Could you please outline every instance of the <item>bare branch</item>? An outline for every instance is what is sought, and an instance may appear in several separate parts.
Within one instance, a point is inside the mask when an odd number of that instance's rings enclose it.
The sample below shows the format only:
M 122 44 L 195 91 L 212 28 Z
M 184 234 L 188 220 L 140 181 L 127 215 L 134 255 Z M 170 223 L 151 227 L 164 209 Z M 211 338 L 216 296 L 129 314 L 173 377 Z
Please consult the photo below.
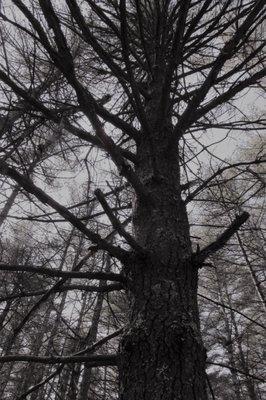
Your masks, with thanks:
M 123 283 L 125 282 L 125 278 L 119 274 L 108 272 L 110 273 L 104 272 L 91 272 L 69 271 L 61 271 L 55 270 L 40 266 L 16 265 L 0 264 L 0 270 L 4 271 L 21 272 L 25 272 L 52 277 L 60 277 L 66 279 L 94 279 L 115 281 Z
M 254 324 L 260 327 L 265 330 L 266 330 L 266 326 L 255 320 L 249 317 L 245 314 L 238 310 L 225 304 L 214 300 L 209 297 L 206 296 L 201 294 L 201 293 L 196 294 L 200 297 L 209 301 L 212 303 L 222 307 L 230 310 L 240 315 L 248 320 Z
M 218 363 L 209 361 L 206 361 L 206 364 L 217 366 L 219 366 L 223 368 L 226 368 L 239 374 L 244 375 L 251 378 L 255 380 L 257 380 L 264 383 L 266 382 L 265 379 L 259 377 L 241 370 L 230 366 L 226 364 L 222 363 Z
M 247 220 L 250 216 L 248 212 L 243 212 L 243 213 L 235 218 L 235 219 L 223 233 L 219 236 L 218 237 L 216 241 L 207 246 L 198 253 L 194 254 L 193 261 L 194 265 L 198 267 L 202 266 L 202 265 L 206 258 L 218 251 L 222 249 L 224 246 L 230 239 L 239 229 Z
M 56 293 L 61 293 L 63 292 L 77 290 L 86 292 L 105 293 L 116 291 L 123 289 L 123 285 L 119 284 L 114 284 L 99 286 L 93 285 L 95 286 L 72 284 L 74 285 L 67 285 L 61 286 L 57 288 L 52 288 L 50 291 L 49 289 L 44 290 L 40 290 L 31 292 L 26 292 L 22 291 L 19 293 L 12 294 L 0 297 L 0 302 L 3 302 L 18 299 L 18 298 L 31 297 L 43 295 L 47 294 L 47 290 L 49 290 L 49 294 Z M 1 269 L 1 264 L 0 266 L 0 271 Z
M 141 253 L 144 253 L 145 251 L 134 239 L 125 229 L 113 212 L 111 208 L 109 206 L 106 200 L 104 195 L 99 188 L 95 192 L 95 194 L 97 198 L 101 204 L 106 214 L 110 220 L 112 224 L 114 229 L 123 237 L 125 238 L 125 239 L 132 248 Z
M 30 363 L 51 364 L 70 364 L 87 362 L 89 367 L 112 366 L 117 365 L 118 361 L 118 357 L 115 355 L 107 355 L 75 356 L 69 355 L 71 356 L 54 356 L 48 357 L 44 356 L 22 355 L 9 355 L 0 357 L 0 364 L 12 362 L 26 362 Z
M 127 260 L 129 255 L 128 252 L 120 248 L 113 246 L 103 239 L 97 234 L 90 230 L 77 218 L 63 206 L 57 202 L 49 196 L 41 189 L 34 185 L 32 181 L 21 174 L 7 164 L 5 163 L 0 163 L 0 172 L 4 175 L 8 176 L 13 179 L 27 191 L 37 197 L 43 204 L 47 204 L 50 206 L 75 227 L 80 231 L 84 233 L 86 237 L 94 243 L 100 248 L 107 251 L 112 255 L 116 257 L 121 260 Z
M 184 133 L 184 129 L 186 129 L 194 120 L 195 111 L 204 99 L 217 78 L 225 62 L 231 58 L 235 54 L 237 45 L 238 45 L 250 28 L 254 22 L 258 14 L 260 14 L 263 8 L 264 4 L 264 0 L 259 0 L 255 2 L 252 10 L 249 13 L 245 20 L 237 30 L 230 40 L 226 42 L 222 50 L 221 50 L 204 82 L 193 97 L 189 103 L 186 109 L 180 118 L 175 128 L 175 133 L 182 134 Z
M 222 168 L 220 168 L 212 175 L 207 179 L 198 187 L 190 194 L 189 194 L 185 200 L 185 203 L 187 203 L 194 199 L 198 193 L 199 193 L 208 186 L 209 183 L 215 178 L 223 173 L 223 172 L 232 168 L 240 167 L 241 166 L 265 163 L 266 159 L 255 159 L 257 160 L 249 161 L 245 161 L 228 165 Z

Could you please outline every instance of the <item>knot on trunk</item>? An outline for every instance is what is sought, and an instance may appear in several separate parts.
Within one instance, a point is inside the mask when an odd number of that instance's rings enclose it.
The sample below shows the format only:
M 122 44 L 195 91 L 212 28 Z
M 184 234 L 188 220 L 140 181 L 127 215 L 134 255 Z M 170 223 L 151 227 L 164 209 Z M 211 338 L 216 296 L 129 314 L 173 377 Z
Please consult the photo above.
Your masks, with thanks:
M 177 303 L 179 299 L 178 292 L 176 284 L 173 280 L 169 280 L 165 279 L 156 283 L 151 286 L 150 301 L 150 302 L 155 309 L 158 308 L 163 308 L 167 307 L 168 308 L 172 306 Z

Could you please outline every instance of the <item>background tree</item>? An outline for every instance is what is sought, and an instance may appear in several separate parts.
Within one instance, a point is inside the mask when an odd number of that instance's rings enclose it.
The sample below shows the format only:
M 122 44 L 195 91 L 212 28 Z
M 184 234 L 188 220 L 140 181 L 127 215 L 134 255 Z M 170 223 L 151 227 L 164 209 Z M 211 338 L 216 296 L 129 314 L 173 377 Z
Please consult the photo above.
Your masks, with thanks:
M 109 391 L 115 397 L 115 372 L 105 368 L 118 365 L 120 398 L 126 400 L 141 399 L 206 399 L 206 353 L 201 336 L 197 295 L 199 268 L 210 267 L 208 258 L 214 258 L 247 220 L 249 215 L 240 199 L 245 199 L 245 194 L 236 183 L 240 176 L 251 176 L 261 183 L 261 175 L 251 168 L 264 162 L 260 151 L 249 159 L 233 160 L 232 151 L 225 157 L 224 150 L 242 140 L 243 132 L 259 134 L 265 123 L 258 100 L 265 74 L 262 35 L 265 9 L 263 0 L 219 1 L 214 0 L 196 1 L 90 1 L 13 0 L 2 7 L 1 94 L 1 153 L 0 170 L 4 195 L 2 243 L 12 232 L 14 218 L 24 220 L 23 235 L 30 235 L 38 251 L 26 259 L 2 258 L 0 269 L 11 273 L 46 277 L 48 283 L 41 290 L 38 286 L 28 297 L 39 296 L 21 311 L 21 317 L 7 336 L 9 345 L 1 363 L 34 362 L 41 364 L 60 364 L 52 371 L 40 369 L 37 374 L 41 382 L 31 389 L 23 366 L 16 373 L 12 393 L 23 387 L 22 396 L 35 396 L 42 383 L 42 396 L 85 398 L 90 392 L 105 399 Z M 262 380 L 258 369 L 251 372 L 244 355 L 250 335 L 244 337 L 232 308 L 231 287 L 226 276 L 217 270 L 214 276 L 218 300 L 205 296 L 228 310 L 223 312 L 223 336 L 230 341 L 232 336 L 237 345 L 223 348 L 228 363 L 216 362 L 218 367 L 228 366 L 232 374 L 233 391 L 240 399 L 239 373 L 245 376 L 244 387 L 250 398 L 258 397 L 259 390 L 253 382 Z M 225 222 L 208 243 L 201 243 L 189 226 L 207 209 L 200 204 L 212 204 L 217 191 Z M 118 298 L 127 316 L 105 326 L 99 315 L 107 304 L 113 314 L 108 292 L 125 290 L 123 300 Z M 257 291 L 261 284 L 239 234 L 237 240 Z M 90 296 L 80 297 L 80 290 L 106 294 L 94 296 L 95 306 L 87 313 Z M 14 316 L 10 307 L 10 299 L 6 294 L 3 317 Z M 42 306 L 44 320 L 57 328 L 39 329 Z M 68 279 L 92 279 L 91 285 L 68 283 Z M 227 199 L 228 189 L 233 193 L 238 207 L 232 207 L 232 195 Z M 215 225 L 222 214 L 214 211 L 212 221 Z M 71 262 L 67 261 L 70 246 L 80 240 L 70 255 Z M 111 329 L 110 334 L 96 342 L 99 330 L 105 335 Z M 6 288 L 13 294 L 18 295 L 18 287 Z M 96 374 L 87 371 L 96 366 L 101 367 Z M 251 199 L 256 194 L 251 186 L 248 190 Z M 92 383 L 94 375 L 99 382 L 98 389 Z M 58 310 L 56 320 L 52 312 L 54 305 Z M 36 343 L 29 338 L 37 331 Z M 119 349 L 114 338 L 120 334 Z M 210 379 L 208 391 L 213 395 Z M 36 322 L 36 328 L 27 333 Z M 85 363 L 83 372 L 79 363 Z M 56 295 L 61 292 L 57 305 Z M 11 368 L 6 375 L 10 380 Z

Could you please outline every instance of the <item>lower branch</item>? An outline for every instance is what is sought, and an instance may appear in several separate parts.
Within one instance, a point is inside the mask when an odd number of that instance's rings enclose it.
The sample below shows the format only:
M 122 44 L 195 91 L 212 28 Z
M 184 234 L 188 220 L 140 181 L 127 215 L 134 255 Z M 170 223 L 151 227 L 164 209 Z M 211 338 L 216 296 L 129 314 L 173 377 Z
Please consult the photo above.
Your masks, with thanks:
M 216 241 L 210 244 L 200 251 L 193 255 L 193 262 L 195 266 L 200 267 L 201 267 L 206 258 L 218 251 L 222 249 L 224 246 L 230 239 L 239 229 L 247 220 L 250 216 L 248 212 L 244 212 L 240 215 L 238 215 L 225 231 L 219 236 L 218 237 Z
M 198 292 L 198 296 L 202 298 L 211 302 L 212 303 L 222 307 L 222 308 L 231 310 L 232 311 L 240 315 L 251 322 L 252 323 L 260 327 L 265 330 L 266 330 L 266 326 L 259 322 L 249 317 L 245 314 L 238 310 L 234 308 L 217 301 L 214 300 L 206 296 L 199 293 Z
M 113 281 L 120 282 L 124 283 L 125 279 L 122 275 L 114 273 L 108 272 L 109 273 L 101 272 L 91 272 L 69 271 L 60 271 L 40 266 L 32 266 L 0 264 L 0 270 L 16 272 L 27 272 L 34 273 L 38 275 L 43 275 L 53 277 L 59 277 L 69 279 L 79 278 L 80 279 L 91 279 Z
M 226 368 L 239 374 L 244 375 L 251 378 L 255 380 L 257 380 L 264 383 L 266 382 L 265 379 L 262 378 L 254 375 L 252 374 L 246 373 L 246 372 L 230 366 L 226 364 L 221 363 L 211 362 L 207 361 L 206 364 L 217 366 L 224 368 Z
M 117 283 L 118 284 L 113 284 L 101 286 L 77 285 L 66 285 L 53 290 L 53 287 L 50 291 L 49 289 L 45 290 L 40 290 L 32 292 L 22 292 L 14 294 L 12 294 L 0 297 L 0 303 L 6 301 L 8 301 L 20 298 L 29 297 L 33 297 L 37 296 L 44 295 L 48 292 L 46 291 L 49 290 L 49 293 L 61 293 L 66 291 L 70 291 L 77 290 L 87 292 L 108 293 L 114 291 L 118 291 L 123 289 L 123 286 L 121 284 Z
M 80 356 L 56 356 L 46 357 L 27 355 L 8 355 L 0 357 L 0 363 L 17 362 L 42 363 L 40 364 L 68 364 L 81 363 L 86 362 L 86 366 L 88 363 L 88 367 L 112 366 L 117 365 L 118 361 L 118 355 L 102 355 Z
M 80 220 L 65 207 L 60 204 L 33 183 L 30 179 L 25 176 L 21 174 L 12 167 L 4 162 L 0 162 L 0 173 L 4 175 L 9 177 L 15 181 L 28 193 L 32 194 L 40 201 L 44 204 L 48 205 L 58 212 L 66 221 L 70 222 L 72 226 L 77 228 L 81 232 L 92 242 L 97 245 L 99 249 L 105 250 L 115 257 L 122 261 L 128 260 L 129 253 L 121 248 L 113 246 L 96 233 L 87 228 Z
M 17 400 L 22 400 L 26 399 L 28 395 L 37 390 L 42 386 L 49 382 L 52 379 L 56 376 L 60 374 L 63 369 L 65 364 L 61 364 L 57 367 L 55 371 L 46 377 L 46 378 L 39 382 L 35 385 L 29 388 L 29 390 L 21 395 Z M 101 339 L 97 342 L 92 345 L 74 354 L 74 356 L 75 356 L 87 353 L 93 352 L 95 349 L 100 347 L 108 341 L 115 337 L 119 335 L 123 332 L 123 328 L 122 328 L 118 330 Z

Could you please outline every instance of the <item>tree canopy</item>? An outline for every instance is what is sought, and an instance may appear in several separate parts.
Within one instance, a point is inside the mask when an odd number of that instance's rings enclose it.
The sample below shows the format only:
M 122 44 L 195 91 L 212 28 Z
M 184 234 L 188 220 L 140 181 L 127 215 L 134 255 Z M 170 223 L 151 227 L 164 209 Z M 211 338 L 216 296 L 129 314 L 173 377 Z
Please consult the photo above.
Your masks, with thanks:
M 1 28 L 0 71 L 0 237 L 1 250 L 0 264 L 1 284 L 0 291 L 1 367 L 0 392 L 3 399 L 107 399 L 135 400 L 154 399 L 204 400 L 208 398 L 261 399 L 263 394 L 262 358 L 265 303 L 263 196 L 265 190 L 263 140 L 265 123 L 263 79 L 265 75 L 264 30 L 265 5 L 263 0 L 176 0 L 84 0 L 8 0 L 2 2 L 0 13 Z M 33 366 L 34 374 L 29 373 L 28 362 Z

